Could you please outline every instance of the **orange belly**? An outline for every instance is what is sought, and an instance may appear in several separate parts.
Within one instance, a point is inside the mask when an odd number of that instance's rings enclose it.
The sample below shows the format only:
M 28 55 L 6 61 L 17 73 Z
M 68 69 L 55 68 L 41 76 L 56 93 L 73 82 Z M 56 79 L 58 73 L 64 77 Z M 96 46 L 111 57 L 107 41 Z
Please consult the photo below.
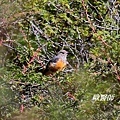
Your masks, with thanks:
M 50 65 L 50 70 L 55 71 L 55 72 L 58 71 L 62 70 L 66 65 L 66 63 L 64 63 L 61 59 L 59 60 L 54 64 L 52 62 Z
M 58 71 L 60 71 L 65 68 L 66 64 L 67 63 L 63 62 L 60 58 L 57 62 L 56 60 L 56 63 L 53 62 L 49 63 L 49 64 L 45 71 L 44 70 L 44 75 L 48 75 L 53 74 Z

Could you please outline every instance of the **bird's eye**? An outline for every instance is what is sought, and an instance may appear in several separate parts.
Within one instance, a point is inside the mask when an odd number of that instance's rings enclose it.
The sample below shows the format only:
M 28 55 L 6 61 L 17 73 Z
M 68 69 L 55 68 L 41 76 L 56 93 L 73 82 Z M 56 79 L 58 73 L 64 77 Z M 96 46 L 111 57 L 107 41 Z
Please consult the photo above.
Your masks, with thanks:
M 62 52 L 60 53 L 64 54 L 64 52 Z

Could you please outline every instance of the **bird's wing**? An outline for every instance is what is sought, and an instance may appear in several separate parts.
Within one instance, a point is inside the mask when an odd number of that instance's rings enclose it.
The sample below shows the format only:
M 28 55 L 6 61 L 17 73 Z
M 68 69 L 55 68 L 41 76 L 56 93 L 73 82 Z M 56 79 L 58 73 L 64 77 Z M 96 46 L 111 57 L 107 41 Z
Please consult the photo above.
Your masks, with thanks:
M 53 66 L 54 67 L 59 60 L 59 58 L 57 57 L 55 57 L 51 59 L 47 64 L 46 68 L 50 68 L 48 67 Z
M 43 74 L 48 75 L 57 71 L 59 71 L 63 69 L 66 65 L 66 62 L 65 62 L 60 58 L 57 56 L 53 58 L 47 63 L 47 64 L 46 68 Z

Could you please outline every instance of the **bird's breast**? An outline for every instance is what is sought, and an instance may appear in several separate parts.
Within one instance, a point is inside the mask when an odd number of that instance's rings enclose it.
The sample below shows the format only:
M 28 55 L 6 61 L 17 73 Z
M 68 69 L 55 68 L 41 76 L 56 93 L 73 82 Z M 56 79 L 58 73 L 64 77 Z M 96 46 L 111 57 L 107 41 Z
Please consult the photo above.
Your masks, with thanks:
M 57 63 L 51 63 L 50 65 L 50 69 L 53 71 L 59 71 L 63 69 L 66 65 L 66 61 L 65 63 L 64 61 L 60 59 L 55 62 Z

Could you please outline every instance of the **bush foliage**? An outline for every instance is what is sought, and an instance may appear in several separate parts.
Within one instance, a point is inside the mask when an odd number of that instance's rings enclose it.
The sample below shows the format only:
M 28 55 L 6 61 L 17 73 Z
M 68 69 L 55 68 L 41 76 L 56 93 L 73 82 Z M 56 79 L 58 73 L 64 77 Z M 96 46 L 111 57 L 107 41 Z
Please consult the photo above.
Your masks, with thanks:
M 0 78 L 3 79 L 6 84 L 9 84 L 10 88 L 8 88 L 16 94 L 12 96 L 13 99 L 8 101 L 15 101 L 15 105 L 13 105 L 13 113 L 14 119 L 20 119 L 15 116 L 18 106 L 28 108 L 34 107 L 32 111 L 32 108 L 29 115 L 28 111 L 24 112 L 22 117 L 28 114 L 28 119 L 44 119 L 59 120 L 63 119 L 78 120 L 80 119 L 85 120 L 104 120 L 114 120 L 119 118 L 119 102 L 120 62 L 120 47 L 119 40 L 120 36 L 119 31 L 120 22 L 119 12 L 120 4 L 119 0 L 102 0 L 98 1 L 92 0 L 58 0 L 31 0 L 27 1 L 23 0 L 13 1 L 6 0 L 0 2 L 1 6 L 0 11 L 1 11 L 0 28 L 0 49 L 5 49 L 5 52 L 0 53 L 1 58 L 0 61 L 2 67 L 5 67 L 4 76 L 2 72 Z M 41 71 L 50 59 L 52 57 L 61 49 L 65 49 L 69 52 L 68 59 L 68 65 L 65 70 L 52 76 L 43 76 Z M 94 95 L 98 95 L 97 98 L 101 95 L 113 95 L 115 99 L 109 100 L 101 100 L 93 101 Z M 9 118 L 9 112 L 4 114 Z M 7 95 L 5 91 L 1 96 Z M 0 89 L 3 91 L 7 89 L 5 85 L 5 89 Z M 7 10 L 3 8 L 10 8 Z M 11 108 L 11 106 L 7 109 Z

